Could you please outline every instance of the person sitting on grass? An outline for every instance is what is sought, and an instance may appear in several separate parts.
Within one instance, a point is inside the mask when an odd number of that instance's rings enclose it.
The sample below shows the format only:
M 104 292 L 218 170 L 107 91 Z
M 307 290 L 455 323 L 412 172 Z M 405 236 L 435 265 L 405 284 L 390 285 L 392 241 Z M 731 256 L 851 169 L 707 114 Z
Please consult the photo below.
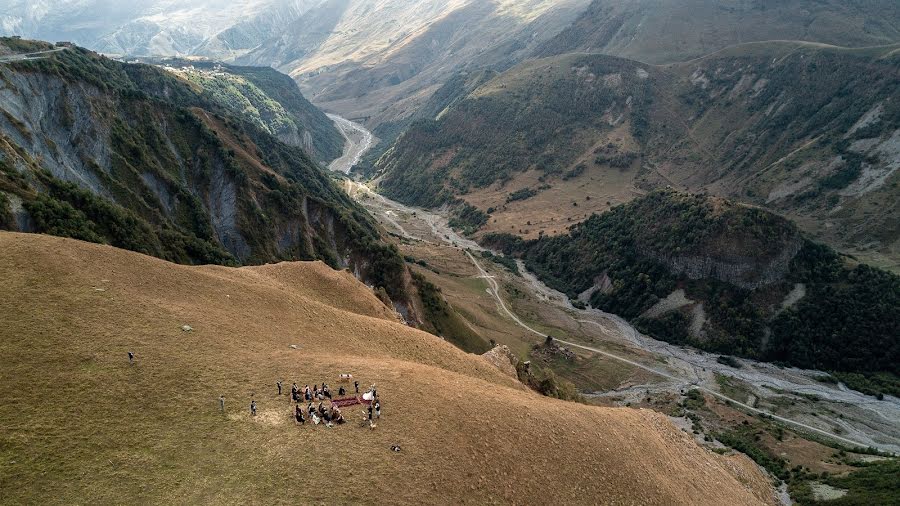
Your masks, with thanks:
M 339 408 L 335 407 L 332 410 L 332 421 L 336 424 L 340 425 L 345 423 L 345 420 L 342 413 Z
M 305 423 L 305 419 L 303 415 L 303 411 L 300 405 L 298 404 L 295 408 L 295 419 L 296 423 L 300 425 L 304 425 Z

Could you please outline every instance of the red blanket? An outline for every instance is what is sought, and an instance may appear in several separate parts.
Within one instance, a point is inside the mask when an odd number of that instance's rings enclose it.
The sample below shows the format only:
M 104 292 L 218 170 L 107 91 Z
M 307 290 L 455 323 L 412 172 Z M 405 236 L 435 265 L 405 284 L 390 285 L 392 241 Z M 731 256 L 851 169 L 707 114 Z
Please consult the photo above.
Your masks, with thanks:
M 366 405 L 371 404 L 371 401 L 366 401 L 359 398 L 344 398 L 340 399 L 332 399 L 332 405 L 337 407 L 342 408 L 359 404 L 364 404 Z

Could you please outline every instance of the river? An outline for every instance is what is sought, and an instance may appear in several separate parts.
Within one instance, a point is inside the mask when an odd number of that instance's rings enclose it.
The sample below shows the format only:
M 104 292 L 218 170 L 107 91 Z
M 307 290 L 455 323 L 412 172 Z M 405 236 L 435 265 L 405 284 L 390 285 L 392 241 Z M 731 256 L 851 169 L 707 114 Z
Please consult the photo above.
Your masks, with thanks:
M 738 369 L 719 363 L 717 355 L 690 348 L 676 346 L 644 336 L 622 318 L 596 309 L 581 310 L 573 307 L 567 296 L 548 287 L 518 263 L 532 296 L 563 311 L 578 323 L 585 323 L 595 327 L 594 338 L 626 344 L 663 360 L 667 368 L 636 362 L 612 353 L 573 342 L 559 341 L 567 345 L 589 350 L 643 369 L 664 379 L 662 383 L 631 386 L 621 390 L 595 394 L 599 396 L 633 395 L 641 398 L 645 391 L 678 391 L 685 388 L 696 387 L 741 406 L 747 410 L 768 414 L 785 423 L 835 439 L 850 445 L 869 446 L 900 454 L 900 399 L 890 396 L 881 401 L 840 385 L 825 384 L 815 379 L 826 374 L 818 371 L 783 368 L 767 363 L 741 359 L 742 367 Z M 470 239 L 461 236 L 449 226 L 447 216 L 440 211 L 414 208 L 389 199 L 373 191 L 364 184 L 349 180 L 345 183 L 347 192 L 383 223 L 390 226 L 400 235 L 409 239 L 444 244 L 467 251 L 482 251 L 486 250 Z M 753 391 L 750 397 L 770 399 L 787 395 L 801 399 L 813 396 L 818 399 L 815 413 L 800 420 L 783 418 L 758 409 L 747 399 L 730 399 L 721 394 L 716 375 L 733 377 L 751 386 Z M 332 163 L 333 170 L 347 174 L 372 145 L 374 137 L 363 126 L 335 116 L 334 121 L 349 141 L 342 163 Z M 501 311 L 527 331 L 543 335 L 526 324 L 511 310 L 502 298 L 496 277 L 489 275 L 475 256 L 468 254 L 469 259 L 486 280 Z M 842 435 L 834 434 L 836 426 Z

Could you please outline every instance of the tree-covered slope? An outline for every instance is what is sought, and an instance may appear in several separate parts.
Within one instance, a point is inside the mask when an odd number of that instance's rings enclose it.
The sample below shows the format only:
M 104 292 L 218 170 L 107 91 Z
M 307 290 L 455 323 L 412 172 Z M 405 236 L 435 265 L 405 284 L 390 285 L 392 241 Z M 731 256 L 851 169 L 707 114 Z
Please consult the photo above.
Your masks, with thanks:
M 525 260 L 527 266 L 551 286 L 600 309 L 625 316 L 653 337 L 680 344 L 689 344 L 711 351 L 785 363 L 806 368 L 847 372 L 900 374 L 900 277 L 856 262 L 803 237 L 789 221 L 763 210 L 712 197 L 657 191 L 572 227 L 569 234 L 526 242 L 512 236 L 488 236 L 486 240 Z
M 796 42 L 744 44 L 683 64 L 652 66 L 609 56 L 577 54 L 534 60 L 508 70 L 467 95 L 436 118 L 414 123 L 376 163 L 383 191 L 394 198 L 421 205 L 438 205 L 461 197 L 484 212 L 492 208 L 501 223 L 539 223 L 545 233 L 558 233 L 560 221 L 581 221 L 594 212 L 609 209 L 601 202 L 626 200 L 655 188 L 673 187 L 704 191 L 774 209 L 794 220 L 813 237 L 892 269 L 900 268 L 900 231 L 897 216 L 900 157 L 900 106 L 895 95 L 900 83 L 900 51 L 895 47 L 850 49 Z M 522 204 L 512 204 L 514 191 L 534 194 L 550 190 L 557 196 L 524 213 Z M 576 194 L 595 197 L 587 214 L 584 201 L 576 203 L 565 196 Z M 556 221 L 541 216 L 539 206 L 546 206 Z M 610 179 L 622 188 L 610 197 Z M 529 171 L 537 171 L 539 179 L 522 176 Z
M 118 63 L 77 47 L 36 59 L 3 64 L 0 68 L 0 189 L 4 228 L 53 234 L 109 244 L 183 263 L 253 264 L 296 259 L 321 259 L 336 267 L 348 267 L 373 285 L 385 287 L 394 297 L 403 299 L 404 265 L 396 251 L 381 242 L 375 223 L 299 148 L 284 144 L 252 121 L 234 113 L 180 78 L 153 66 Z M 2 38 L 9 51 L 22 52 L 50 48 L 47 44 Z
M 227 110 L 249 121 L 287 144 L 302 148 L 318 161 L 326 165 L 342 155 L 345 139 L 332 121 L 302 95 L 296 83 L 288 76 L 268 67 L 242 67 L 204 61 L 169 59 L 157 61 L 171 71 L 202 88 L 204 97 L 219 104 Z
M 653 93 L 652 68 L 622 59 L 597 55 L 569 55 L 559 58 L 532 61 L 517 67 L 489 81 L 433 119 L 424 119 L 412 125 L 379 161 L 376 167 L 383 175 L 381 186 L 390 197 L 406 202 L 421 205 L 439 205 L 473 189 L 508 180 L 516 173 L 535 167 L 549 174 L 560 173 L 578 156 L 591 147 L 599 135 L 612 130 L 625 116 L 640 126 L 647 120 L 642 106 L 651 100 L 645 96 Z

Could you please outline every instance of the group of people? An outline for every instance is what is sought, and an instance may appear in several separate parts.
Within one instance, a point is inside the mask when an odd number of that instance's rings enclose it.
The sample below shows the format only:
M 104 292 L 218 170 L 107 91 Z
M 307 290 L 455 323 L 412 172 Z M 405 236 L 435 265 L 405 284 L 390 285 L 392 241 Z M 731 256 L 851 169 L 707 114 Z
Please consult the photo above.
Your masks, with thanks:
M 339 386 L 337 393 L 337 399 L 333 397 L 332 391 L 326 383 L 322 382 L 321 387 L 317 384 L 312 387 L 305 385 L 301 390 L 295 382 L 291 387 L 290 399 L 294 407 L 293 417 L 298 425 L 305 425 L 308 420 L 315 425 L 323 424 L 328 427 L 344 424 L 346 420 L 339 406 L 338 402 L 367 405 L 365 422 L 373 429 L 381 414 L 381 404 L 374 383 L 368 391 L 360 395 L 359 381 L 353 381 L 354 397 L 344 398 L 348 393 L 344 386 Z M 251 416 L 257 416 L 257 405 L 255 399 L 251 399 L 250 408 Z M 283 395 L 283 383 L 279 380 L 276 385 L 278 395 Z M 222 407 L 224 412 L 224 398 L 222 398 Z M 302 403 L 306 404 L 305 410 Z

